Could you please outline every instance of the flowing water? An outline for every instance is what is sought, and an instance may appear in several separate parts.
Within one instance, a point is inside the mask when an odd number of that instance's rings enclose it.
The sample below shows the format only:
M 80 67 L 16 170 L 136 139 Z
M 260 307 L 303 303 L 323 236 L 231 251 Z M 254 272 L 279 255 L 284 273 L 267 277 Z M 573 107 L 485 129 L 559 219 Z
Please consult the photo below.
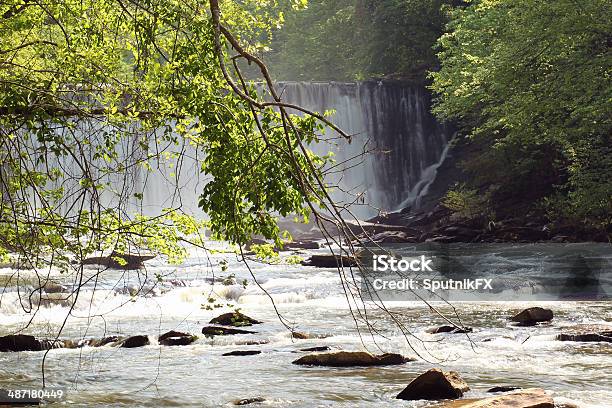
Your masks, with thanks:
M 324 337 L 306 340 L 295 340 L 280 322 L 267 295 L 255 283 L 246 266 L 232 254 L 193 252 L 187 262 L 179 267 L 170 267 L 156 260 L 148 261 L 146 270 L 129 272 L 108 270 L 84 286 L 61 337 L 75 339 L 120 335 L 147 334 L 152 344 L 141 348 L 124 349 L 107 346 L 97 348 L 55 349 L 48 354 L 44 369 L 47 386 L 66 388 L 69 397 L 62 402 L 77 406 L 223 406 L 238 398 L 261 396 L 267 400 L 266 406 L 291 407 L 336 407 L 425 406 L 429 403 L 400 401 L 393 399 L 415 376 L 431 367 L 457 370 L 472 388 L 466 397 L 484 397 L 488 388 L 499 385 L 545 388 L 559 402 L 573 402 L 582 407 L 612 405 L 612 349 L 608 343 L 572 343 L 553 340 L 559 328 L 581 323 L 612 323 L 611 302 L 538 302 L 555 310 L 553 324 L 534 327 L 513 327 L 506 321 L 514 312 L 536 303 L 488 302 L 454 303 L 463 323 L 475 328 L 471 335 L 426 334 L 426 328 L 443 322 L 419 302 L 395 302 L 389 305 L 394 312 L 400 312 L 406 325 L 422 342 L 410 337 L 410 344 L 385 313 L 371 309 L 368 317 L 381 332 L 374 336 L 357 331 L 336 270 L 290 265 L 272 265 L 251 261 L 250 266 L 260 285 L 274 300 L 280 314 L 295 325 L 296 330 Z M 358 368 L 319 368 L 296 366 L 291 363 L 302 354 L 297 349 L 324 345 L 336 349 L 396 352 L 419 359 L 401 366 Z M 169 330 L 179 330 L 197 334 L 212 317 L 231 310 L 226 304 L 233 304 L 246 314 L 265 323 L 249 327 L 258 334 L 204 337 L 187 346 L 165 347 L 157 345 L 156 336 Z M 43 352 L 0 353 L 0 388 L 40 387 Z M 21 271 L 21 298 L 13 285 L 9 286 L 0 297 L 1 333 L 11 333 L 25 326 L 34 314 L 24 312 L 28 274 Z M 40 308 L 24 332 L 42 337 L 55 335 L 70 309 L 58 302 Z M 261 350 L 261 355 L 228 357 L 221 354 L 233 350 Z M 57 276 L 65 284 L 70 285 L 71 277 Z M 85 275 L 94 276 L 96 269 L 87 269 Z M 225 261 L 229 269 L 221 274 L 221 266 Z M 16 271 L 5 269 L 0 272 L 6 276 Z M 224 305 L 207 311 L 206 305 Z M 230 274 L 236 278 L 220 282 Z M 162 282 L 157 282 L 156 275 L 164 276 Z M 142 294 L 132 297 L 139 288 Z

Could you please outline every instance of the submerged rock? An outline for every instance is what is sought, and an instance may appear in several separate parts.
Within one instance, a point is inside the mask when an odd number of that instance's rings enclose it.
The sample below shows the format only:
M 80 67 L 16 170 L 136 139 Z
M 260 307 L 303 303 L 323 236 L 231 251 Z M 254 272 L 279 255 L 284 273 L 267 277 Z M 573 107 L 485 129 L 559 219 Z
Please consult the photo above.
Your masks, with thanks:
M 228 353 L 223 353 L 222 356 L 245 356 L 256 355 L 261 354 L 261 351 L 257 350 L 235 350 L 237 351 L 226 352 Z
M 170 331 L 163 334 L 158 337 L 158 341 L 160 345 L 169 346 L 188 345 L 192 343 L 197 340 L 197 336 L 192 335 L 188 333 L 174 331 Z
M 233 401 L 233 405 L 241 406 L 244 405 L 249 405 L 249 404 L 265 402 L 265 398 L 261 397 L 252 397 L 254 398 L 249 398 L 241 399 Z
M 150 341 L 147 335 L 137 335 L 135 336 L 128 337 L 120 342 L 116 345 L 122 348 L 131 348 L 142 347 L 150 344 Z
M 235 312 L 231 313 L 226 313 L 216 317 L 210 320 L 209 323 L 213 324 L 238 327 L 243 326 L 250 326 L 256 324 L 261 324 L 262 322 L 254 319 L 239 312 Z
M 473 329 L 468 327 L 459 327 L 446 325 L 442 325 L 444 326 L 435 327 L 427 329 L 426 332 L 432 334 L 444 333 L 461 334 L 470 333 L 474 330 Z
M 401 355 L 397 354 L 387 353 L 379 355 L 375 355 L 365 352 L 360 352 L 339 351 L 339 352 L 312 354 L 304 356 L 294 361 L 293 364 L 300 365 L 325 366 L 336 367 L 371 366 L 394 365 L 403 364 L 411 360 Z
M 116 343 L 122 341 L 125 337 L 118 336 L 108 336 L 103 338 L 97 339 L 88 339 L 82 340 L 78 342 L 78 347 L 83 347 L 87 346 L 92 347 L 101 347 L 112 343 Z
M 462 397 L 464 392 L 468 391 L 469 387 L 466 382 L 462 380 L 458 373 L 453 371 L 445 372 L 439 369 L 435 368 L 427 371 L 416 378 L 402 391 L 397 395 L 396 399 L 409 400 L 427 400 L 456 399 Z
M 304 266 L 310 266 L 324 268 L 336 268 L 340 266 L 346 267 L 350 267 L 357 266 L 358 262 L 356 258 L 352 256 L 329 254 L 322 254 L 318 255 L 313 255 L 307 260 L 300 262 Z
M 552 310 L 539 307 L 533 307 L 524 310 L 514 316 L 509 320 L 516 322 L 521 326 L 533 326 L 541 322 L 547 322 L 553 320 L 553 314 Z
M 563 333 L 557 335 L 556 340 L 562 341 L 585 342 L 612 342 L 612 326 L 583 325 L 566 329 Z
M 207 336 L 224 335 L 247 334 L 256 334 L 256 332 L 252 331 L 245 330 L 227 327 L 217 326 L 206 326 L 202 328 L 202 334 Z
M 299 349 L 300 352 L 319 352 L 328 351 L 332 349 L 328 346 L 317 346 L 315 347 L 311 347 L 307 348 Z
M 445 403 L 440 408 L 555 408 L 553 399 L 541 389 L 535 388 L 531 388 L 508 394 L 482 399 L 477 399 L 459 400 Z
M 82 263 L 84 265 L 101 265 L 110 268 L 128 270 L 144 268 L 144 261 L 146 261 L 155 258 L 155 255 L 125 254 L 113 251 L 109 256 L 92 257 L 84 259 Z M 120 259 L 124 261 L 120 263 Z

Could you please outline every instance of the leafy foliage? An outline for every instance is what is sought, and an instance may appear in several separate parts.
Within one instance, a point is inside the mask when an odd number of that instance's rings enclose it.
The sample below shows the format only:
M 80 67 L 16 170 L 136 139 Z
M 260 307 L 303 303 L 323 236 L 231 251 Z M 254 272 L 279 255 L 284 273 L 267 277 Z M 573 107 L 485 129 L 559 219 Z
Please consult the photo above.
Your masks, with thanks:
M 586 226 L 605 227 L 610 223 L 612 189 L 610 153 L 611 107 L 612 89 L 610 82 L 610 18 L 610 3 L 602 0 L 541 2 L 533 0 L 481 0 L 472 2 L 469 6 L 453 10 L 447 33 L 439 39 L 441 71 L 432 73 L 433 89 L 440 95 L 435 111 L 441 118 L 460 121 L 473 141 L 488 147 L 480 157 L 468 164 L 481 180 L 495 185 L 497 194 L 533 196 L 533 190 L 544 190 L 550 203 L 552 188 L 556 189 L 555 201 L 561 200 L 555 220 L 571 219 Z M 541 187 L 529 187 L 529 182 L 545 179 L 551 191 Z M 495 163 L 495 173 L 484 163 Z M 522 184 L 507 183 L 510 179 Z
M 0 257 L 11 250 L 68 269 L 73 258 L 82 259 L 95 250 L 143 248 L 165 255 L 170 262 L 180 262 L 185 254 L 181 242 L 201 243 L 205 227 L 216 237 L 244 244 L 254 233 L 278 240 L 277 216 L 293 214 L 306 218 L 323 186 L 312 186 L 324 162 L 302 146 L 317 137 L 320 127 L 314 117 L 294 118 L 290 132 L 282 126 L 288 121 L 273 106 L 256 108 L 234 92 L 222 74 L 209 5 L 195 0 L 150 0 L 144 1 L 70 0 L 40 2 L 13 0 L 0 5 L 0 189 Z M 180 202 L 156 216 L 145 216 L 134 203 L 144 199 L 132 179 L 149 175 L 159 167 L 180 165 L 187 151 L 194 153 L 209 181 L 201 193 L 199 204 L 211 219 L 202 223 L 184 214 Z M 283 2 L 251 0 L 221 2 L 221 20 L 225 28 L 242 41 L 246 50 L 259 53 L 266 46 L 259 40 L 270 34 L 285 9 L 304 6 L 301 0 Z M 221 61 L 231 66 L 227 44 L 221 38 Z M 258 99 L 255 88 L 247 88 L 250 96 Z
M 424 82 L 427 71 L 436 67 L 436 58 L 432 46 L 441 34 L 445 21 L 444 6 L 453 2 L 446 0 L 341 0 L 336 1 L 310 0 L 307 9 L 287 12 L 283 28 L 274 34 L 274 40 L 271 45 L 272 51 L 268 57 L 279 77 L 290 80 L 347 80 L 386 76 Z

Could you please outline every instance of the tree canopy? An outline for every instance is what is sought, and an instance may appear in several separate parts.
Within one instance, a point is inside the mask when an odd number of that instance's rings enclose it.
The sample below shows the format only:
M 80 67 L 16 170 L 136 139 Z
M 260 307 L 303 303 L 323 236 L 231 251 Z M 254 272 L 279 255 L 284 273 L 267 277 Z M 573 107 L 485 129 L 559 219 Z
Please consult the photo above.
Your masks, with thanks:
M 435 112 L 443 119 L 457 121 L 473 142 L 485 146 L 482 155 L 466 164 L 474 176 L 471 184 L 486 186 L 493 198 L 501 194 L 530 195 L 539 193 L 538 179 L 546 178 L 551 189 L 542 191 L 537 204 L 545 206 L 552 220 L 602 228 L 610 226 L 612 210 L 612 160 L 610 138 L 612 119 L 612 87 L 610 83 L 611 5 L 605 0 L 541 2 L 534 0 L 478 0 L 452 11 L 446 33 L 438 41 L 441 70 L 432 74 L 434 90 L 439 96 Z
M 68 266 L 70 256 L 81 259 L 93 251 L 106 248 L 125 250 L 131 246 L 143 247 L 166 255 L 172 260 L 179 260 L 184 254 L 180 241 L 191 240 L 204 225 L 220 238 L 243 244 L 255 234 L 278 240 L 277 217 L 294 214 L 306 219 L 313 209 L 330 205 L 321 172 L 325 159 L 312 154 L 306 145 L 315 138 L 326 119 L 316 114 L 300 117 L 290 114 L 266 82 L 267 99 L 241 76 L 241 67 L 247 63 L 257 65 L 255 54 L 263 49 L 262 41 L 288 7 L 303 7 L 303 2 L 250 1 L 146 0 L 72 0 L 52 1 L 14 0 L 0 5 L 0 156 L 1 160 L 0 255 L 13 251 L 28 255 L 51 255 L 53 264 Z M 143 197 L 128 180 L 113 175 L 150 170 L 160 162 L 178 160 L 184 146 L 202 153 L 201 172 L 210 177 L 198 201 L 210 220 L 202 223 L 182 213 L 180 204 L 153 218 L 129 211 L 127 201 Z M 131 147 L 140 153 L 126 155 L 127 146 Z

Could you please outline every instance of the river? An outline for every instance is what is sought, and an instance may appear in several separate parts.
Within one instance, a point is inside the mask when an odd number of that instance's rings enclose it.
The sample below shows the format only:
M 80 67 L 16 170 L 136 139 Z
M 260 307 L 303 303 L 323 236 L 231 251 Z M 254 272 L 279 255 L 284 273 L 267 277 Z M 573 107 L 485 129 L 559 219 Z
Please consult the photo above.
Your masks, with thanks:
M 92 347 L 50 350 L 45 367 L 47 386 L 67 389 L 67 398 L 53 405 L 88 406 L 190 406 L 207 407 L 230 406 L 232 400 L 259 396 L 265 398 L 264 407 L 423 407 L 432 403 L 402 401 L 393 399 L 414 377 L 432 367 L 458 371 L 471 387 L 466 398 L 484 397 L 488 388 L 499 385 L 542 388 L 551 393 L 557 403 L 571 402 L 581 407 L 612 407 L 612 349 L 609 343 L 578 343 L 557 341 L 553 338 L 561 326 L 612 323 L 612 302 L 453 302 L 464 324 L 475 329 L 470 335 L 428 334 L 426 328 L 445 323 L 420 302 L 395 302 L 388 304 L 391 310 L 398 313 L 415 337 L 405 338 L 385 314 L 372 308 L 368 318 L 380 332 L 372 337 L 366 330 L 359 336 L 336 270 L 282 264 L 276 265 L 250 261 L 249 266 L 261 285 L 272 297 L 282 317 L 295 324 L 295 330 L 323 337 L 304 340 L 292 339 L 289 330 L 282 325 L 268 297 L 255 283 L 248 269 L 234 254 L 193 251 L 182 266 L 169 266 L 156 259 L 149 261 L 145 270 L 131 272 L 108 270 L 99 275 L 94 292 L 92 282 L 84 287 L 60 338 L 80 339 L 113 335 L 147 334 L 152 344 L 141 348 Z M 401 366 L 358 368 L 316 368 L 292 365 L 292 361 L 304 354 L 297 349 L 313 346 L 328 346 L 334 349 L 396 352 L 418 359 Z M 234 308 L 265 323 L 251 327 L 258 334 L 204 337 L 187 346 L 166 347 L 157 344 L 156 337 L 170 329 L 198 334 L 210 319 Z M 0 353 L 0 388 L 40 388 L 42 379 L 41 366 L 44 352 Z M 32 316 L 22 308 L 15 286 L 8 286 L 0 296 L 0 334 L 12 333 L 27 325 Z M 53 337 L 68 313 L 67 305 L 52 304 L 39 309 L 24 332 L 39 337 Z M 530 327 L 514 327 L 506 320 L 516 312 L 533 304 L 550 308 L 556 313 L 552 324 Z M 261 350 L 260 355 L 227 357 L 221 354 L 235 350 Z M 52 271 L 61 282 L 68 284 L 74 277 L 60 275 Z M 231 275 L 236 279 L 210 283 L 214 275 L 221 280 Z M 0 275 L 13 275 L 16 270 L 2 269 Z M 20 278 L 27 283 L 28 271 L 20 271 Z M 84 273 L 91 277 L 97 270 L 89 267 Z M 450 313 L 449 307 L 440 303 L 441 310 Z M 142 286 L 145 293 L 132 296 Z M 221 265 L 226 262 L 227 270 L 221 273 Z

